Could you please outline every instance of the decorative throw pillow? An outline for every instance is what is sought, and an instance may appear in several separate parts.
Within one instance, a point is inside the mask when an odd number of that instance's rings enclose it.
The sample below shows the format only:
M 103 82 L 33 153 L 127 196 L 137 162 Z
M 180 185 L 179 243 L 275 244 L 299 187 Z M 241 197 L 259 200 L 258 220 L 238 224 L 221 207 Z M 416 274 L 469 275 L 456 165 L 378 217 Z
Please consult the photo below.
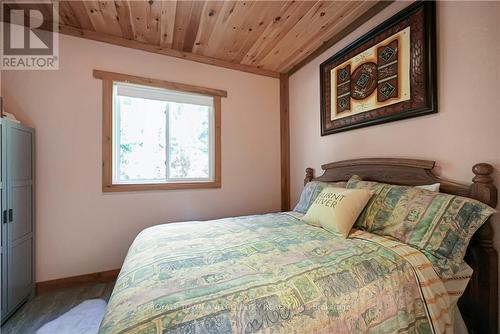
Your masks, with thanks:
M 345 181 L 329 183 L 325 182 L 317 181 L 311 181 L 306 184 L 301 194 L 299 201 L 293 210 L 294 211 L 302 213 L 305 213 L 321 191 L 327 187 L 345 188 L 347 183 Z
M 470 240 L 479 227 L 496 211 L 488 206 L 474 199 L 434 192 L 409 186 L 400 186 L 373 182 L 354 180 L 350 179 L 347 185 L 347 189 L 365 189 L 372 190 L 374 194 L 355 224 L 356 227 L 372 233 L 391 237 L 408 244 L 424 252 L 442 276 L 448 276 L 457 272 L 463 259 Z
M 362 181 L 364 183 L 360 183 L 358 188 L 366 189 L 370 190 L 375 194 L 381 191 L 384 185 L 387 185 L 383 183 L 374 182 L 370 181 L 364 181 L 362 179 L 359 175 L 352 175 L 348 182 L 352 184 L 356 181 Z M 416 188 L 424 189 L 437 192 L 439 191 L 440 183 L 437 183 L 429 185 L 416 186 Z M 365 209 L 357 220 L 356 224 L 357 226 L 359 221 L 364 221 L 366 212 Z M 367 206 L 367 207 L 371 205 L 371 202 L 375 200 L 376 196 L 373 196 Z M 358 228 L 362 228 L 359 225 Z
M 328 231 L 346 238 L 360 213 L 367 203 L 372 195 L 371 191 L 360 189 L 346 189 L 327 187 L 321 191 L 303 217 L 302 220 L 309 224 L 316 226 L 321 226 Z

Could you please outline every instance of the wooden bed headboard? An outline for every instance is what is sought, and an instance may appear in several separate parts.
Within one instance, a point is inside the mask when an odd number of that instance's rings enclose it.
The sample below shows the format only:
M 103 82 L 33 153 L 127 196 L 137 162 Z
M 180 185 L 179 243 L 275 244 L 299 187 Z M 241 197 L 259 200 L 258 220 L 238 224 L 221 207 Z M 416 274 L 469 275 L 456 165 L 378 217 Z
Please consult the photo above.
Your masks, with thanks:
M 434 161 L 407 159 L 381 158 L 371 158 L 340 161 L 322 165 L 323 174 L 315 179 L 313 168 L 307 168 L 304 184 L 313 180 L 328 182 L 346 181 L 354 174 L 358 175 L 365 180 L 402 185 L 419 185 L 441 183 L 440 190 L 442 192 L 476 199 L 494 208 L 497 204 L 497 189 L 491 176 L 494 167 L 486 163 L 478 163 L 471 168 L 474 175 L 470 186 L 441 179 L 433 174 Z M 498 333 L 498 255 L 493 245 L 493 229 L 489 220 L 475 234 L 469 245 L 465 260 L 475 271 L 464 294 L 459 301 L 459 308 L 470 333 Z

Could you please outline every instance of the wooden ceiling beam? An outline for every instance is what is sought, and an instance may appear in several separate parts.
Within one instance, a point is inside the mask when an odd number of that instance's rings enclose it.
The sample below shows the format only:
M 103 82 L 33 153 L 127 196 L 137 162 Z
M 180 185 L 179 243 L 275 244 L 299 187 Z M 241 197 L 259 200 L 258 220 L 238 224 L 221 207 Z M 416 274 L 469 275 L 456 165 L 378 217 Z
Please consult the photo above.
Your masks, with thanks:
M 111 44 L 149 52 L 169 56 L 206 64 L 230 69 L 265 76 L 276 78 L 280 78 L 280 73 L 278 72 L 257 67 L 239 64 L 192 53 L 180 51 L 140 42 L 120 37 L 77 28 L 60 24 L 59 31 L 60 33 L 73 36 Z
M 373 17 L 384 9 L 391 4 L 395 0 L 389 0 L 387 1 L 380 1 L 364 13 L 354 20 L 348 25 L 338 33 L 329 39 L 324 42 L 321 46 L 316 49 L 305 58 L 291 68 L 287 73 L 291 75 L 306 65 L 324 52 L 347 36 L 359 27 L 364 23 Z

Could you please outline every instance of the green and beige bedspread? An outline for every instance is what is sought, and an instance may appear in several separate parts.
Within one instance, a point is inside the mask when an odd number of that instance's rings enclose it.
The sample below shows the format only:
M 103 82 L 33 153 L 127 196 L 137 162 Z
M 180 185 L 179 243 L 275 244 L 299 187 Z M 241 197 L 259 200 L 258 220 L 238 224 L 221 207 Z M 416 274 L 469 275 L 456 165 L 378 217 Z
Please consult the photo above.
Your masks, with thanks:
M 449 300 L 443 285 L 424 255 L 409 246 L 364 232 L 357 231 L 348 239 L 339 238 L 321 228 L 309 226 L 288 213 L 229 218 L 205 222 L 189 222 L 160 225 L 149 228 L 140 233 L 130 248 L 113 292 L 100 330 L 100 334 L 117 333 L 176 333 L 442 333 L 451 331 Z

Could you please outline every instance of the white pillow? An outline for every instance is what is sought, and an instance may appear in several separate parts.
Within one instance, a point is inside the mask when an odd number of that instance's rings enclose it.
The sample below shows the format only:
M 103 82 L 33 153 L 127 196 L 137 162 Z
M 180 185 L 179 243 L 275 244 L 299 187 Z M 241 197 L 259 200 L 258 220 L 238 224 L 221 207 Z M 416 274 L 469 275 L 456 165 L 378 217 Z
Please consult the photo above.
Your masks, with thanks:
M 439 192 L 440 188 L 440 183 L 434 183 L 436 184 L 432 184 L 426 185 L 416 186 L 416 188 L 418 188 L 431 191 L 434 192 Z

